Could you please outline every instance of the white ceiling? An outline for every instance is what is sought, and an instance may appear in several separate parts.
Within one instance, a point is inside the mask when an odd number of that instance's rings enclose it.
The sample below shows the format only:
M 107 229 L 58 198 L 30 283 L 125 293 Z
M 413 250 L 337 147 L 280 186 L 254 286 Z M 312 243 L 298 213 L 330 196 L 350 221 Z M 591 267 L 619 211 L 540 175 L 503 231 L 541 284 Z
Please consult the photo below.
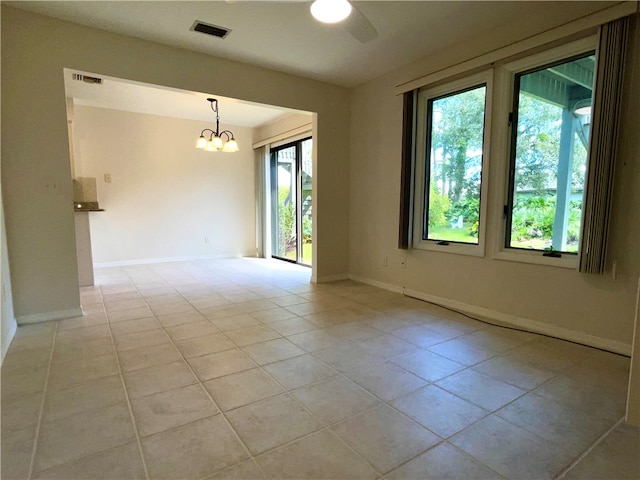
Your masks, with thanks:
M 298 111 L 248 102 L 236 99 L 209 94 L 172 89 L 112 78 L 94 73 L 65 69 L 65 84 L 66 96 L 74 99 L 74 104 L 171 117 L 211 122 L 215 121 L 215 115 L 206 99 L 212 97 L 218 100 L 221 125 L 223 129 L 228 125 L 256 127 Z M 71 79 L 74 72 L 98 77 L 103 80 L 103 84 L 91 84 Z
M 209 1 L 47 1 L 5 2 L 15 7 L 110 31 L 274 69 L 349 87 L 357 86 L 390 70 L 452 45 L 480 36 L 492 30 L 500 30 L 516 38 L 522 38 L 546 29 L 561 25 L 572 19 L 601 9 L 615 2 L 575 1 L 559 2 L 499 1 L 495 2 L 473 1 L 357 1 L 353 2 L 378 30 L 379 37 L 363 45 L 349 35 L 340 24 L 332 25 L 321 24 L 312 18 L 309 11 L 310 1 Z M 224 40 L 189 30 L 196 20 L 229 28 L 231 32 Z

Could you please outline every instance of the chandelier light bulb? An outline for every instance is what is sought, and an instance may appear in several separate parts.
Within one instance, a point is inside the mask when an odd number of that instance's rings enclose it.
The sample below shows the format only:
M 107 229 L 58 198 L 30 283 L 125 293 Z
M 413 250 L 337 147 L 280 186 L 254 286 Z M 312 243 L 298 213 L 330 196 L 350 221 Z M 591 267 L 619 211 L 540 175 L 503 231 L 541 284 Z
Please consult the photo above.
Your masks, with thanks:
M 216 150 L 222 149 L 224 141 L 218 136 L 214 136 L 212 140 L 213 145 Z
M 204 149 L 207 145 L 207 141 L 205 137 L 202 134 L 198 139 L 196 144 L 196 148 L 200 149 Z
M 319 21 L 325 23 L 337 23 L 343 21 L 350 15 L 352 8 L 351 4 L 346 0 L 315 0 L 311 6 L 311 12 L 314 18 Z
M 223 151 L 231 153 L 232 152 L 236 152 L 239 150 L 238 145 L 235 139 L 231 139 L 224 144 Z

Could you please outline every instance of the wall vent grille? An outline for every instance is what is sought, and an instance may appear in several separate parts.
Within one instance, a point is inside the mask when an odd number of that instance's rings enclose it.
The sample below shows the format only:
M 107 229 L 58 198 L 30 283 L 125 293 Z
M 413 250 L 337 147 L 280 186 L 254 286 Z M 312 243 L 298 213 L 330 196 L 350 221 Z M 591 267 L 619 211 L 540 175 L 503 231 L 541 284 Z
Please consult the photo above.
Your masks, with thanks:
M 102 78 L 89 76 L 77 73 L 73 73 L 72 76 L 73 80 L 80 81 L 87 83 L 101 85 L 103 82 Z
M 200 21 L 196 21 L 191 28 L 191 30 L 220 38 L 224 38 L 232 31 L 226 28 L 210 24 L 205 23 Z

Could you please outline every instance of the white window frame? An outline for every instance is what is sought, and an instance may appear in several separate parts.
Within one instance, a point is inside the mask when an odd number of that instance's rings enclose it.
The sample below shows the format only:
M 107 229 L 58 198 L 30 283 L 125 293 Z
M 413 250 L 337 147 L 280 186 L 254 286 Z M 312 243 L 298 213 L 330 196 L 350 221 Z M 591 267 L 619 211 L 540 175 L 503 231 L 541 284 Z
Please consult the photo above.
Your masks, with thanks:
M 598 61 L 598 39 L 597 34 L 496 67 L 496 84 L 497 93 L 494 113 L 498 119 L 504 119 L 505 128 L 496 128 L 496 134 L 493 139 L 494 152 L 498 153 L 493 160 L 494 171 L 501 172 L 500 179 L 493 178 L 494 184 L 504 192 L 502 204 L 494 206 L 502 213 L 504 205 L 508 205 L 509 195 L 511 140 L 511 129 L 508 125 L 508 119 L 513 106 L 515 75 L 519 73 L 591 51 L 596 51 L 596 65 Z M 495 215 L 494 234 L 493 259 L 574 269 L 578 268 L 580 252 L 573 254 L 562 253 L 561 258 L 547 257 L 539 250 L 528 250 L 506 247 L 507 229 L 506 215 Z M 587 172 L 589 167 L 589 159 L 587 159 Z
M 419 90 L 417 104 L 417 118 L 415 143 L 416 147 L 415 156 L 415 176 L 413 228 L 413 248 L 433 251 L 482 257 L 485 255 L 485 242 L 487 225 L 488 187 L 491 129 L 492 122 L 493 70 L 489 69 L 445 84 Z M 479 231 L 477 244 L 468 244 L 451 242 L 447 245 L 438 245 L 439 240 L 423 240 L 423 224 L 427 212 L 428 204 L 425 209 L 426 170 L 427 126 L 427 106 L 430 99 L 465 90 L 482 84 L 486 85 L 485 110 L 483 140 L 480 197 Z

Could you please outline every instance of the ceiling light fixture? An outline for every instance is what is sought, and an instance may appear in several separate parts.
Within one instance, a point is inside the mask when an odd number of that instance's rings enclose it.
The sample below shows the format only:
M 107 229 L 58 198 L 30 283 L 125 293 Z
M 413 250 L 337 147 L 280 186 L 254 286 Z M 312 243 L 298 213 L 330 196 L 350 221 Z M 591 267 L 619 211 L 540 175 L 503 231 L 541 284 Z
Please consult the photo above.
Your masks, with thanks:
M 351 4 L 346 0 L 315 0 L 311 6 L 311 12 L 314 18 L 323 23 L 337 23 L 342 21 L 348 17 L 352 10 Z
M 576 102 L 573 108 L 573 113 L 577 116 L 584 116 L 591 115 L 592 107 L 592 98 L 586 98 L 588 99 L 583 99 Z
M 216 115 L 216 127 L 215 131 L 211 129 L 203 129 L 196 143 L 196 148 L 211 151 L 236 152 L 240 150 L 237 143 L 232 132 L 228 130 L 220 131 L 219 120 L 219 111 L 217 99 L 212 98 L 208 98 L 211 108 Z M 209 138 L 205 138 L 205 132 L 209 132 Z M 226 142 L 222 137 L 224 134 Z

